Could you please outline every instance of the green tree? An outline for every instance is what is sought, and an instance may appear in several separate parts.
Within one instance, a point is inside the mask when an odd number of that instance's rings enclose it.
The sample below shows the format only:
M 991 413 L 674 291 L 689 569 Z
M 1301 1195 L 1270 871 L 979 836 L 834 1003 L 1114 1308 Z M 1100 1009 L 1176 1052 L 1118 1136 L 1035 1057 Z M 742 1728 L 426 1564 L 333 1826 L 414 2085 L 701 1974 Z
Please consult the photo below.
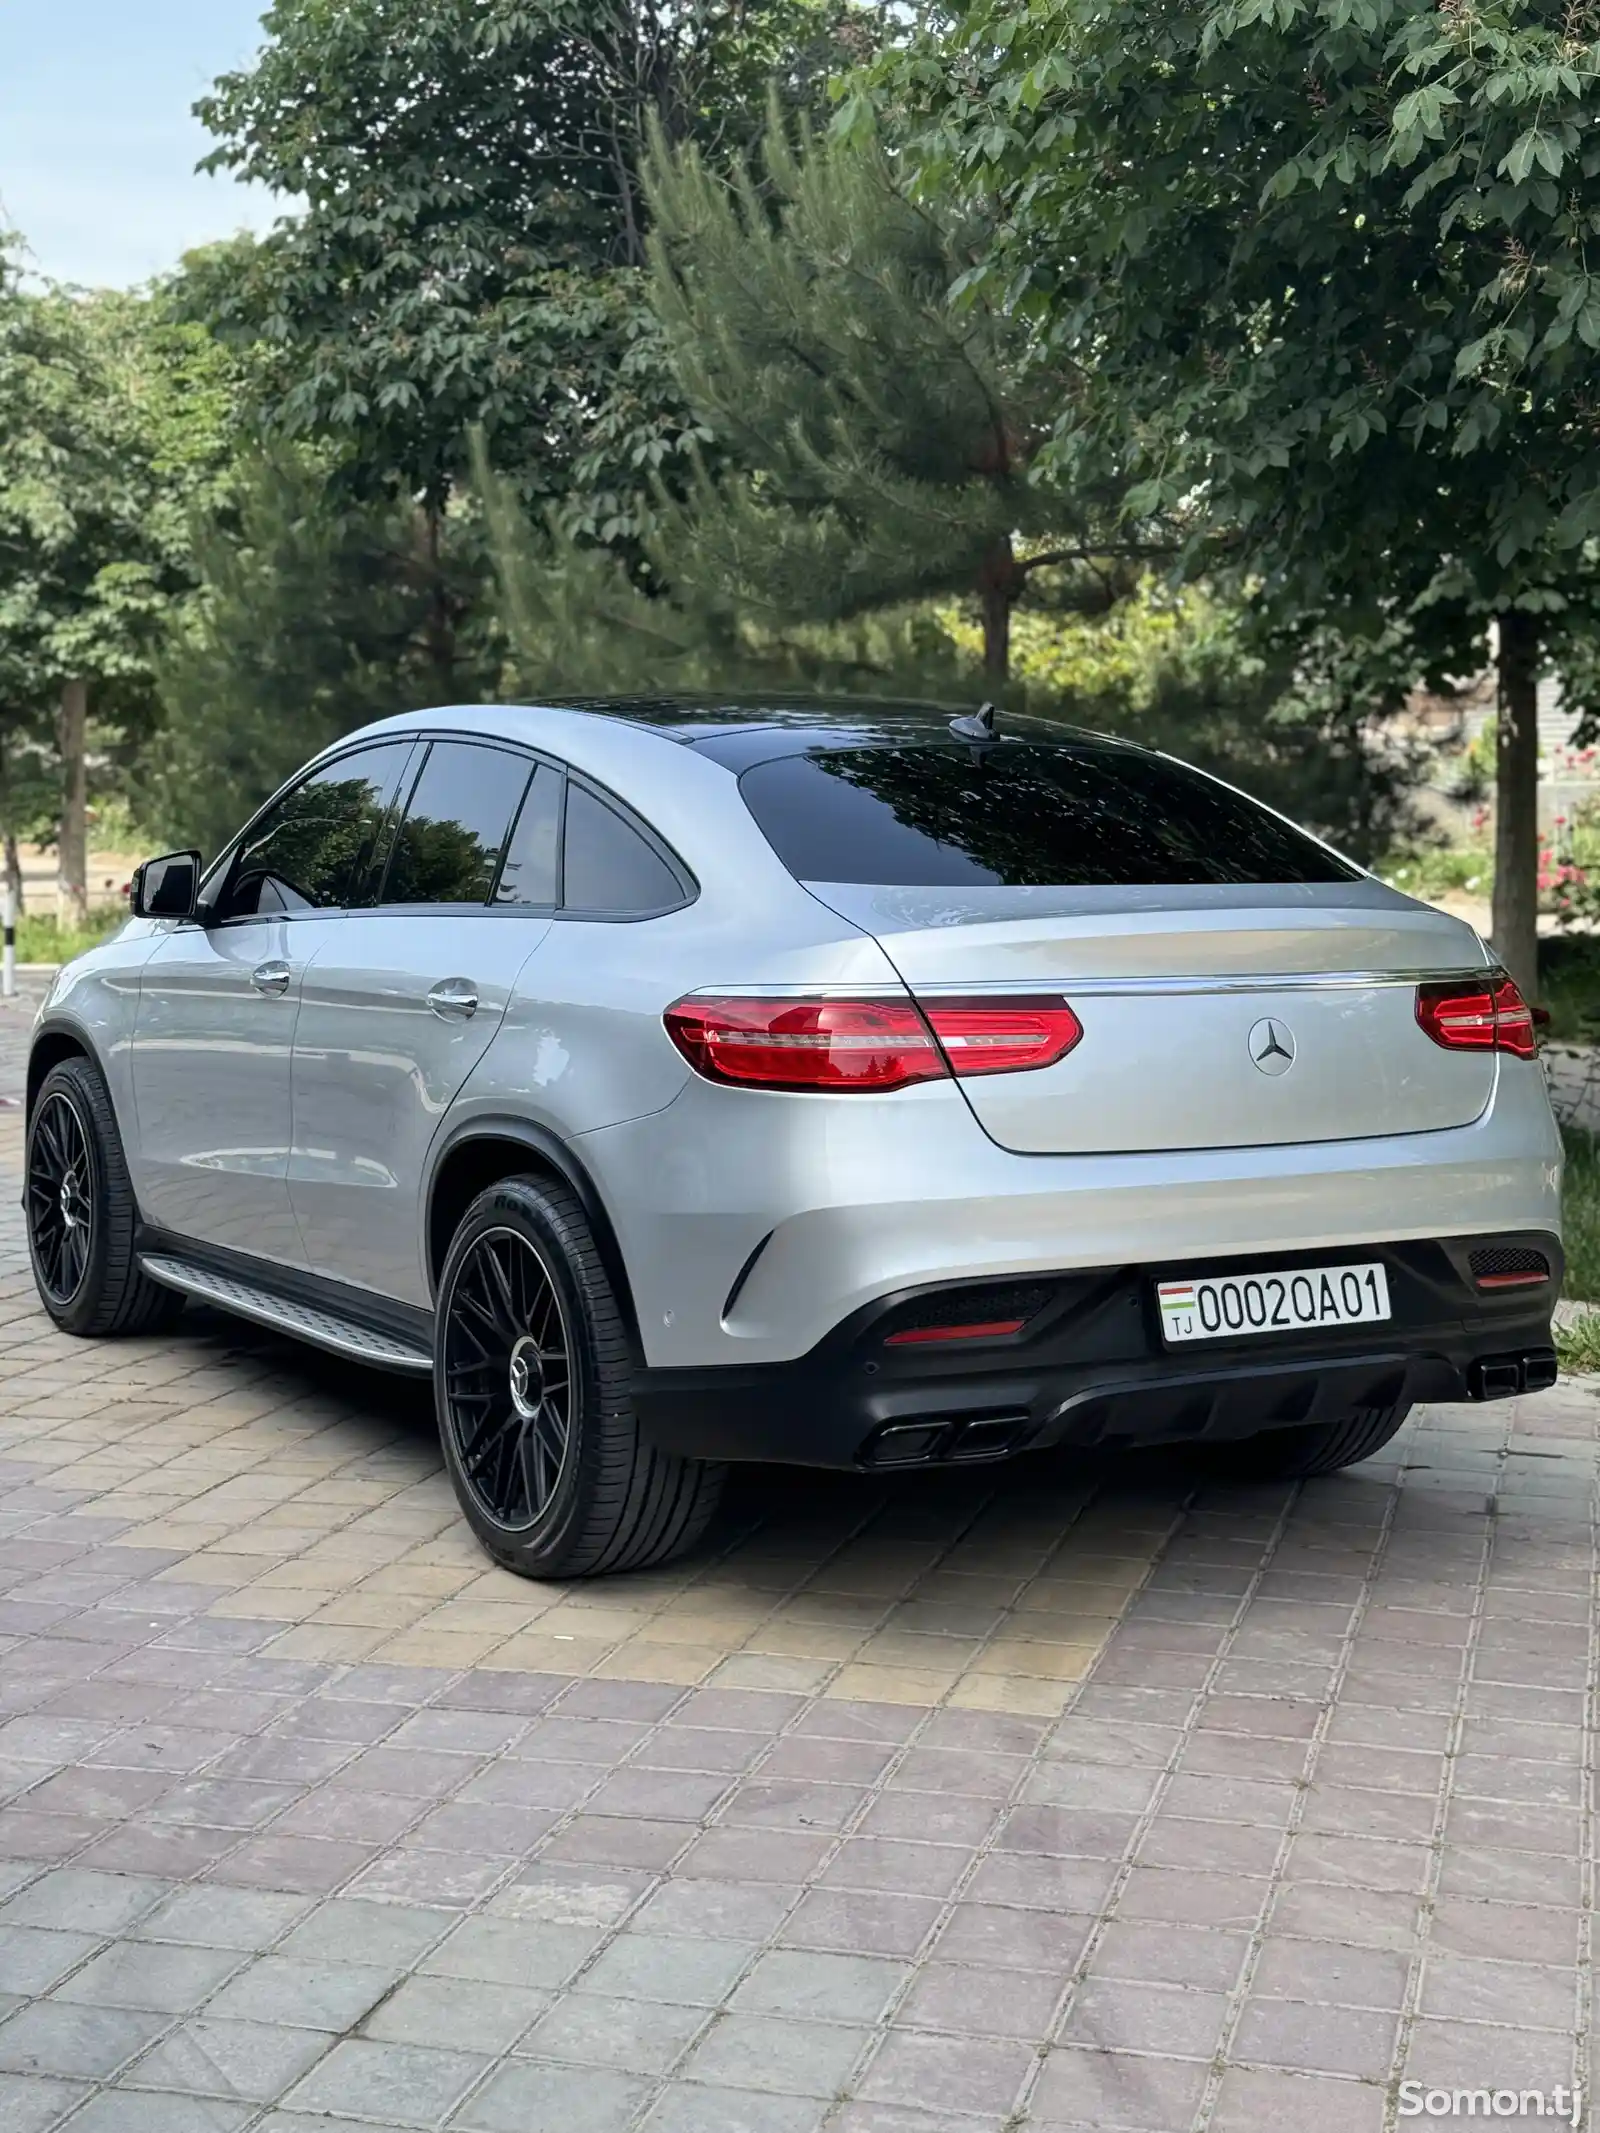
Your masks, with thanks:
M 19 288 L 14 250 L 0 253 L 0 709 L 5 720 L 0 742 L 45 743 L 53 719 L 62 786 L 56 821 L 63 919 L 80 924 L 86 914 L 87 775 L 90 746 L 128 748 L 154 723 L 153 660 L 174 603 L 187 593 L 187 511 L 214 480 L 222 456 L 215 355 L 197 329 L 167 323 L 142 297 Z
M 265 16 L 266 43 L 250 70 L 224 77 L 197 109 L 220 143 L 210 160 L 305 203 L 196 292 L 214 315 L 264 349 L 260 404 L 274 429 L 338 447 L 334 477 L 360 497 L 406 495 L 437 523 L 466 469 L 468 429 L 484 428 L 498 464 L 531 503 L 562 502 L 588 538 L 625 542 L 636 534 L 639 492 L 684 448 L 690 424 L 654 337 L 641 286 L 645 215 L 638 171 L 647 116 L 674 137 L 737 145 L 758 119 L 767 82 L 777 76 L 794 99 L 814 96 L 834 50 L 864 52 L 869 11 L 852 0 L 284 0 Z M 435 658 L 449 665 L 455 617 L 441 579 L 434 623 Z
M 978 280 L 1035 318 L 1060 361 L 1078 364 L 1084 390 L 1063 401 L 1049 457 L 1067 481 L 1114 470 L 1135 515 L 1182 503 L 1253 562 L 1289 605 L 1367 611 L 1372 627 L 1403 626 L 1432 674 L 1471 671 L 1493 620 L 1501 689 L 1495 941 L 1519 982 L 1536 984 L 1536 679 L 1594 628 L 1595 542 L 1600 532 L 1600 275 L 1591 260 L 1600 218 L 1600 58 L 1594 9 L 1562 0 L 1143 0 L 979 0 L 942 43 L 921 43 L 883 78 L 883 94 L 920 115 L 922 179 L 999 198 L 1003 235 Z M 859 93 L 840 112 L 846 131 L 865 122 Z
M 169 639 L 158 675 L 165 717 L 159 744 L 143 763 L 134 789 L 138 811 L 156 834 L 214 852 L 304 758 L 366 720 L 467 694 L 489 693 L 496 669 L 494 651 L 470 632 L 458 649 L 453 677 L 440 674 L 430 642 L 437 578 L 443 573 L 454 598 L 483 574 L 471 519 L 459 513 L 447 525 L 439 554 L 416 555 L 417 518 L 406 502 L 353 502 L 330 496 L 326 468 L 312 452 L 281 447 L 241 468 L 230 502 L 193 529 L 198 593 Z
M 475 473 L 505 638 L 502 684 L 509 693 L 535 696 L 654 695 L 731 690 L 808 694 L 823 692 L 977 700 L 978 676 L 938 617 L 925 607 L 867 615 L 847 626 L 803 623 L 781 628 L 740 612 L 679 603 L 669 581 L 652 572 L 648 588 L 617 552 L 578 540 L 557 523 L 530 521 L 512 484 L 490 468 L 480 440 Z
M 1012 610 L 1044 573 L 1057 599 L 1106 604 L 1105 551 L 1138 541 L 1106 532 L 1104 507 L 1088 485 L 1041 480 L 1040 453 L 1079 386 L 1076 362 L 1055 362 L 1030 323 L 978 288 L 959 306 L 950 300 L 997 237 L 986 203 L 910 195 L 892 157 L 875 139 L 816 141 L 802 122 L 797 141 L 774 109 L 760 176 L 747 167 L 726 178 L 693 142 L 676 148 L 659 138 L 649 169 L 654 303 L 689 404 L 724 454 L 725 470 L 702 468 L 682 502 L 663 496 L 651 553 L 680 602 L 778 624 L 837 621 L 955 592 L 973 598 L 982 614 L 984 672 L 996 687 L 1007 680 Z

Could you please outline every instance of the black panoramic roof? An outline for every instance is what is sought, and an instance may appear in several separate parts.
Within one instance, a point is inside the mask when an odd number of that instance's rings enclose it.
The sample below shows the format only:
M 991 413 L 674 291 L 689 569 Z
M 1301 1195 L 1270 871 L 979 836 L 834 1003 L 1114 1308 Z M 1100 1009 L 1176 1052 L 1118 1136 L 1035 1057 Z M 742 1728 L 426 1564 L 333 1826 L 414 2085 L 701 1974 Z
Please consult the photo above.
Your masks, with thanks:
M 773 757 L 826 750 L 902 746 L 910 742 L 962 744 L 951 731 L 951 720 L 972 714 L 974 705 L 849 696 L 765 696 L 750 694 L 737 698 L 709 697 L 573 699 L 571 707 L 623 722 L 647 726 L 737 772 Z M 1126 743 L 1079 728 L 1003 711 L 997 717 L 996 738 L 1051 744 L 1127 747 Z

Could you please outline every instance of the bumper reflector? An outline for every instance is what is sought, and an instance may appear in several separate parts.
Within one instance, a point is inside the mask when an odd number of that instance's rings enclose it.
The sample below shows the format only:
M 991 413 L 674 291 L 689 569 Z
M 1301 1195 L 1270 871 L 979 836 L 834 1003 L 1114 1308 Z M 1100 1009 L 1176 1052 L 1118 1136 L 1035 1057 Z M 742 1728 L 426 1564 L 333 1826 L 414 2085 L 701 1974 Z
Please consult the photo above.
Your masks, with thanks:
M 1003 1337 L 1020 1331 L 1026 1322 L 1022 1317 L 976 1323 L 911 1328 L 889 1335 L 884 1342 L 884 1346 L 891 1346 Z

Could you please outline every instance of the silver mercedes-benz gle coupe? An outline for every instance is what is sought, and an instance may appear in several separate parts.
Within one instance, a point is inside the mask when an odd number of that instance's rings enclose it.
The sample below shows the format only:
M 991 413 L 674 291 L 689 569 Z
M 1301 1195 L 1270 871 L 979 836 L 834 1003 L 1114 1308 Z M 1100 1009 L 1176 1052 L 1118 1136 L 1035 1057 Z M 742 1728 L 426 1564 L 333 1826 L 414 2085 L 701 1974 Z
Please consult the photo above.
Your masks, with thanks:
M 748 702 L 471 708 L 390 718 L 330 747 L 267 804 L 208 869 L 193 851 L 146 862 L 121 932 L 61 971 L 37 1020 L 28 1079 L 26 1218 L 39 1293 L 58 1327 L 86 1337 L 153 1329 L 193 1297 L 370 1363 L 432 1376 L 444 1457 L 466 1515 L 492 1556 L 529 1575 L 579 1575 L 657 1562 L 701 1534 L 731 1459 L 882 1469 L 995 1461 L 1023 1451 L 1181 1443 L 1237 1478 L 1323 1474 L 1375 1453 L 1417 1400 L 1493 1399 L 1553 1382 L 1561 1159 L 1527 1005 L 1468 925 L 1397 894 L 1282 817 L 1173 758 L 1090 733 L 910 706 Z

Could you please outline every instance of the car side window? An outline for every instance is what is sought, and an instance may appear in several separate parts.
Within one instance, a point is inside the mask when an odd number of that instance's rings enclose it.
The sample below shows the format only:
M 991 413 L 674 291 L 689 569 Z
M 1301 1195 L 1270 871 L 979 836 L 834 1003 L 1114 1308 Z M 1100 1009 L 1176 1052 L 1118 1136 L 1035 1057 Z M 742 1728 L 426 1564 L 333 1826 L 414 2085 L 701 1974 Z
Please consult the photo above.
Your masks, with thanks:
M 230 871 L 218 916 L 287 915 L 359 905 L 372 894 L 374 859 L 413 743 L 407 742 L 361 750 L 324 765 L 282 797 L 246 833 Z
M 494 899 L 497 905 L 552 908 L 560 901 L 560 841 L 564 777 L 559 769 L 543 763 L 536 768 L 513 829 Z
M 381 904 L 486 904 L 531 767 L 526 758 L 490 746 L 463 742 L 435 742 L 430 748 L 396 835 L 380 898 Z
M 678 907 L 686 899 L 683 881 L 653 844 L 616 809 L 577 782 L 568 781 L 563 858 L 563 908 L 575 914 L 603 916 L 641 916 Z

